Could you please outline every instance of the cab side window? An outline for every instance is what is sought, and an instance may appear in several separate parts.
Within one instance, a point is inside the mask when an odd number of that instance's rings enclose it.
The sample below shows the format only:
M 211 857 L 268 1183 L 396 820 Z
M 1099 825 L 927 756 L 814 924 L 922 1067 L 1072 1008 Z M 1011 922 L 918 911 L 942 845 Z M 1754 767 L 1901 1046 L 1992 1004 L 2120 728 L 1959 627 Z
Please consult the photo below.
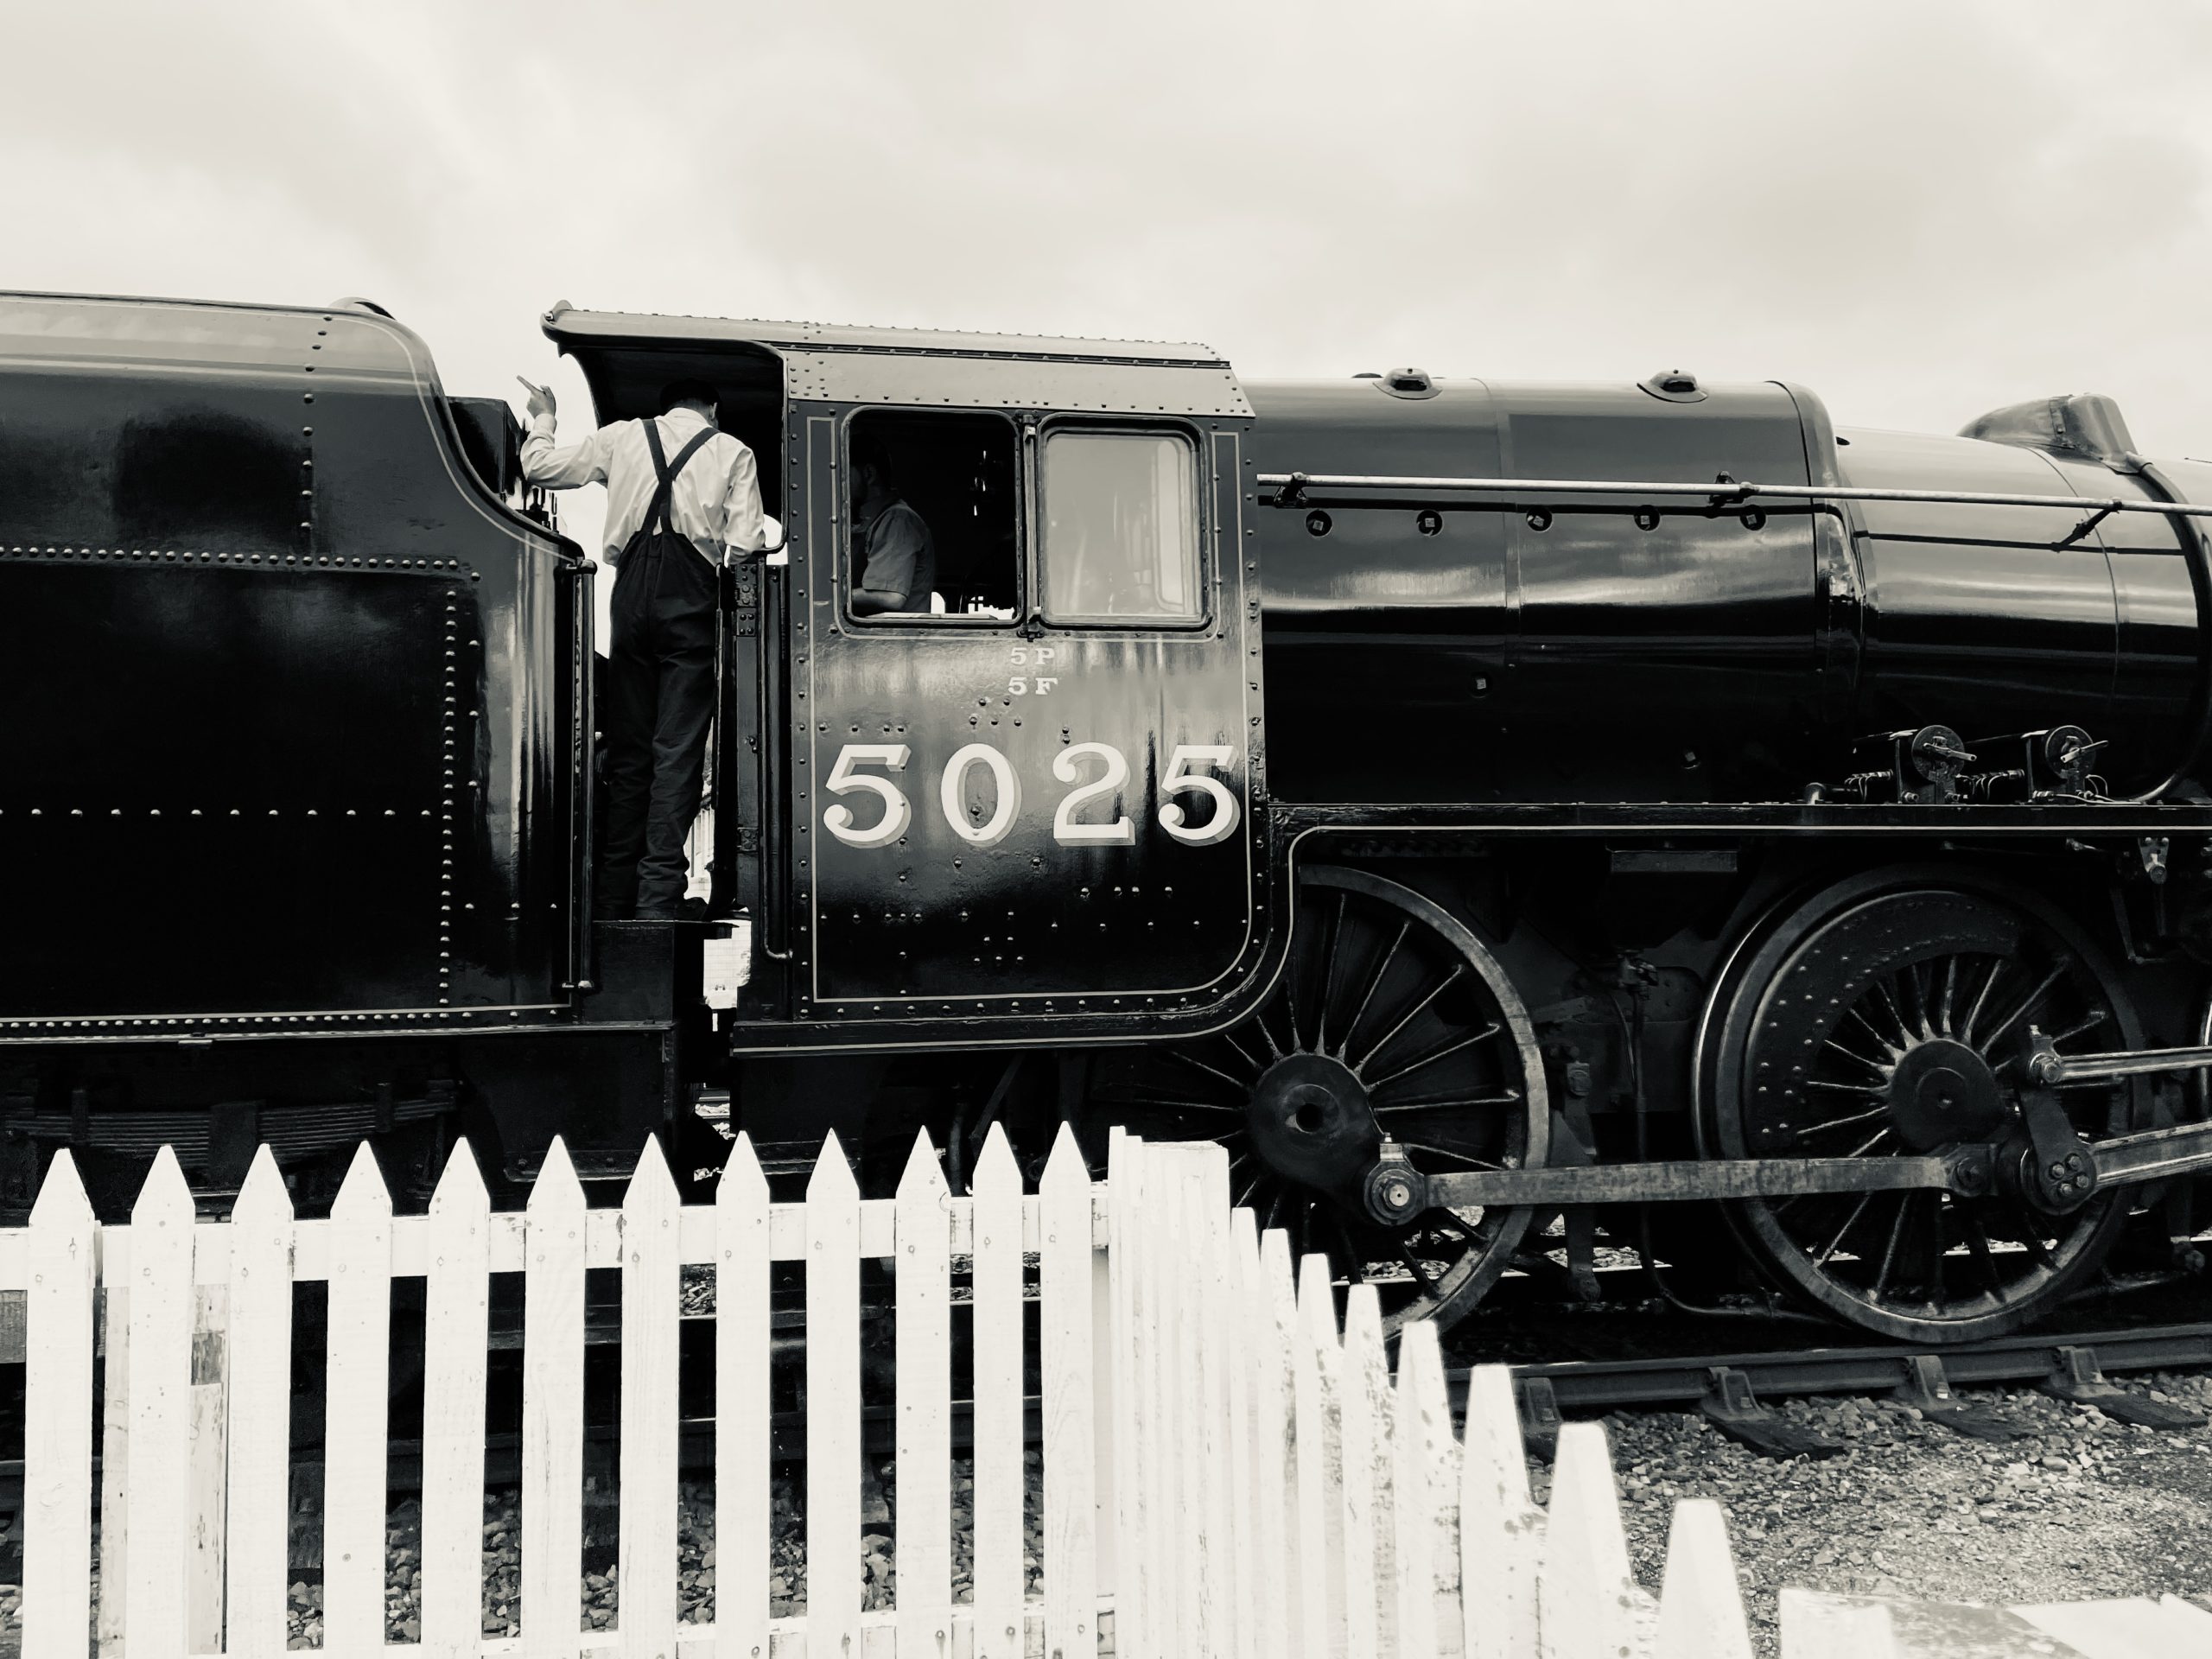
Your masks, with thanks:
M 1048 431 L 1042 453 L 1043 608 L 1046 621 L 1055 624 L 1198 621 L 1203 615 L 1194 446 L 1179 432 L 1075 430 Z
M 961 624 L 1012 621 L 1021 602 L 1017 443 L 1012 423 L 998 416 L 873 410 L 855 415 L 846 432 L 847 573 L 850 614 L 860 622 Z

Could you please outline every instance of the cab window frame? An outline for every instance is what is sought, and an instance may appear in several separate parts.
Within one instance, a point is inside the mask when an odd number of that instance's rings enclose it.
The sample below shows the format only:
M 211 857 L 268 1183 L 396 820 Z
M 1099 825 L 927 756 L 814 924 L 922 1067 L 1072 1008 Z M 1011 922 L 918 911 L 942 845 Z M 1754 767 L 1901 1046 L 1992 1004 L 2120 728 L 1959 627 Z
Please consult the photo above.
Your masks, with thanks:
M 1207 450 L 1202 435 L 1191 423 L 1174 419 L 1150 419 L 1133 415 L 1106 417 L 1060 417 L 1045 421 L 1038 429 L 1030 486 L 1035 498 L 1032 558 L 1034 563 L 1033 613 L 1042 626 L 1071 631 L 1186 632 L 1207 630 L 1215 624 L 1214 583 L 1210 555 L 1211 544 L 1208 479 L 1202 464 Z M 1050 506 L 1047 485 L 1049 445 L 1057 435 L 1171 437 L 1181 442 L 1187 461 L 1191 513 L 1187 528 L 1193 553 L 1191 567 L 1195 607 L 1188 615 L 1145 616 L 1084 613 L 1056 614 L 1050 607 Z
M 1013 410 L 987 406 L 963 407 L 887 404 L 853 406 L 837 423 L 836 505 L 839 531 L 832 553 L 842 624 L 855 630 L 904 629 L 969 632 L 1014 632 L 1025 627 L 1035 605 L 1035 588 L 1029 564 L 1034 537 L 1030 503 L 1032 487 L 1026 474 L 1024 427 Z M 1011 567 L 1014 597 L 1010 614 L 1004 617 L 951 611 L 893 612 L 861 614 L 853 607 L 855 584 L 853 554 L 852 454 L 855 426 L 865 419 L 885 416 L 917 422 L 955 419 L 995 422 L 1005 429 L 1012 464 L 1009 472 L 1013 497 L 1009 515 L 1014 537 Z

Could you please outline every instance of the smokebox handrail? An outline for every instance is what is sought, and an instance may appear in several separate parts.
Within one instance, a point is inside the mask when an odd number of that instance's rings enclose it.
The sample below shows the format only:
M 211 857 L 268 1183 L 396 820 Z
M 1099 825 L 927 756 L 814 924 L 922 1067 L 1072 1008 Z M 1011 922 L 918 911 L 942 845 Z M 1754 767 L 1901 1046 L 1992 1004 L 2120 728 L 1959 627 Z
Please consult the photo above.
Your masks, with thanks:
M 1290 474 L 1258 474 L 1256 485 L 1279 493 L 1268 505 L 1281 507 L 1303 505 L 1306 490 L 1369 489 L 1408 492 L 1459 492 L 1510 496 L 1562 495 L 1701 498 L 1714 507 L 1739 505 L 1757 499 L 1822 502 L 1842 500 L 2041 507 L 2102 515 L 2133 512 L 2188 518 L 2212 518 L 2212 505 L 2122 498 L 1764 483 L 1732 480 L 1705 482 Z

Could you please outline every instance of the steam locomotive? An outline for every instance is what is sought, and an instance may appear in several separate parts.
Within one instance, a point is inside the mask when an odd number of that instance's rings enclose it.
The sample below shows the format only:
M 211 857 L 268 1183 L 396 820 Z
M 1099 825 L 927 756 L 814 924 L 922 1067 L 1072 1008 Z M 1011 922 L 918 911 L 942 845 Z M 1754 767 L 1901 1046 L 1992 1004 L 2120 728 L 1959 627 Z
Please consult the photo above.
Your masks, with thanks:
M 543 332 L 582 366 L 601 422 L 640 416 L 674 378 L 711 382 L 785 533 L 768 556 L 726 568 L 703 920 L 594 922 L 593 564 L 524 483 L 506 404 L 446 394 L 418 338 L 365 301 L 308 308 L 0 295 L 0 652 L 11 687 L 0 795 L 0 1205 L 21 1207 L 61 1146 L 116 1207 L 162 1142 L 216 1195 L 265 1141 L 310 1206 L 361 1137 L 418 1193 L 462 1135 L 494 1183 L 526 1183 L 558 1134 L 588 1179 L 625 1175 L 648 1133 L 709 1168 L 722 1107 L 776 1168 L 798 1169 L 832 1127 L 877 1179 L 929 1128 L 957 1185 L 992 1125 L 1033 1158 L 1066 1121 L 1102 1159 L 1111 1127 L 1228 1143 L 1237 1198 L 1348 1276 L 1377 1280 L 1394 1319 L 1461 1318 L 1516 1264 L 1585 1285 L 1599 1241 L 1633 1245 L 1687 1306 L 1745 1271 L 1844 1322 L 1929 1344 L 1999 1334 L 2119 1271 L 2193 1262 L 2196 1186 L 2212 1158 L 2212 465 L 2143 459 L 2108 399 L 2072 396 L 1993 412 L 1951 438 L 1837 429 L 1813 393 L 1783 383 L 1514 385 L 1398 370 L 1338 382 L 1249 384 L 1206 347 L 549 310 Z M 856 437 L 878 447 L 938 543 L 930 613 L 857 614 L 845 461 Z

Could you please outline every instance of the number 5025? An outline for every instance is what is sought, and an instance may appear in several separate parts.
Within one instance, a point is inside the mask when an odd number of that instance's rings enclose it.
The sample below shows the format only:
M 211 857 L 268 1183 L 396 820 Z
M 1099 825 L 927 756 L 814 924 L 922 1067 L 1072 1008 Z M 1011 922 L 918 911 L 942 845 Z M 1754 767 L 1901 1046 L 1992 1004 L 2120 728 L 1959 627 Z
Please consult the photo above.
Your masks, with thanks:
M 1071 787 L 1053 811 L 1052 838 L 1060 844 L 1124 846 L 1135 842 L 1135 824 L 1130 817 L 1116 810 L 1131 771 L 1122 751 L 1104 743 L 1084 741 L 1056 753 L 1052 768 L 1056 781 Z M 874 822 L 861 827 L 855 809 L 841 801 L 825 808 L 822 823 L 830 834 L 848 846 L 870 849 L 896 843 L 912 825 L 913 805 L 899 782 L 868 768 L 904 774 L 912 755 L 905 744 L 846 744 L 822 786 L 830 795 L 873 797 L 880 807 Z M 938 804 L 948 826 L 970 846 L 988 847 L 1006 838 L 1020 817 L 1022 780 L 1005 755 L 989 744 L 967 744 L 948 760 L 938 780 Z M 1234 753 L 1228 745 L 1178 745 L 1159 781 L 1158 824 L 1170 837 L 1186 845 L 1201 846 L 1222 842 L 1235 832 L 1242 814 L 1236 797 L 1211 770 L 1229 771 Z M 973 823 L 962 804 L 970 773 L 978 766 L 989 772 L 994 787 L 995 809 L 984 822 Z M 1211 804 L 1204 823 L 1194 827 L 1179 797 L 1195 797 Z

